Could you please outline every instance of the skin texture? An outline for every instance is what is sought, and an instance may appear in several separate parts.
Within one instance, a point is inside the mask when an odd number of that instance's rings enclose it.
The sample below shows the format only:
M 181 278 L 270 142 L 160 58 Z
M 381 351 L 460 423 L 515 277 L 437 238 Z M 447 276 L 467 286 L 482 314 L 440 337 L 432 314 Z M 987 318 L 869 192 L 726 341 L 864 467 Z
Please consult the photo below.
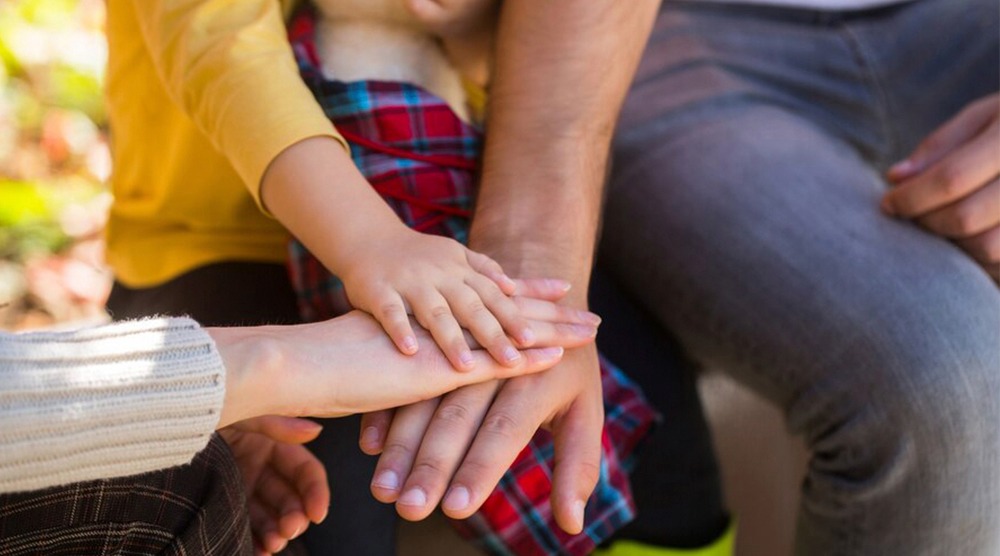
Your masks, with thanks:
M 950 239 L 973 258 L 996 280 L 1000 280 L 1000 94 L 993 94 L 972 103 L 926 138 L 910 156 L 891 167 L 886 176 L 896 186 L 883 199 L 882 208 L 888 214 L 912 220 L 930 232 Z
M 565 347 L 591 343 L 596 333 L 595 316 L 526 297 L 514 299 L 537 333 L 539 344 L 550 347 L 526 349 L 515 367 L 500 365 L 483 349 L 473 349 L 474 369 L 466 373 L 456 372 L 422 327 L 414 326 L 415 334 L 427 344 L 417 355 L 402 355 L 371 316 L 358 310 L 330 321 L 302 325 L 209 329 L 226 367 L 226 394 L 218 427 L 231 447 L 247 488 L 250 522 L 258 554 L 272 554 L 326 516 L 330 495 L 323 465 L 303 445 L 321 432 L 317 424 L 295 416 L 339 416 L 416 403 L 465 385 L 541 371 L 559 362 Z M 560 283 L 541 282 L 534 287 L 536 292 L 565 292 Z
M 597 232 L 607 156 L 614 122 L 653 22 L 658 2 L 644 0 L 636 2 L 595 1 L 591 2 L 508 0 L 501 8 L 482 181 L 469 246 L 494 258 L 512 277 L 552 276 L 574 285 L 563 304 L 583 310 Z M 443 500 L 442 509 L 450 517 L 467 518 L 480 506 L 514 458 L 540 426 L 554 432 L 556 451 L 552 501 L 558 525 L 572 534 L 581 531 L 584 502 L 593 491 L 598 475 L 603 414 L 596 350 L 592 345 L 568 350 L 559 366 L 539 375 L 460 389 L 438 400 L 398 410 L 395 416 L 384 413 L 367 415 L 362 423 L 362 448 L 369 453 L 383 452 L 371 486 L 378 500 L 396 503 L 397 512 L 406 519 L 423 519 Z
M 522 358 L 517 348 L 531 346 L 537 338 L 510 298 L 515 285 L 496 262 L 448 238 L 421 234 L 406 227 L 357 171 L 345 150 L 331 138 L 315 137 L 298 142 L 281 153 L 269 167 L 262 181 L 261 194 L 269 210 L 297 236 L 330 270 L 341 278 L 351 305 L 376 317 L 402 353 L 415 354 L 421 348 L 407 315 L 412 313 L 442 349 L 456 369 L 469 372 L 476 363 L 462 332 L 463 327 L 502 364 L 515 367 Z

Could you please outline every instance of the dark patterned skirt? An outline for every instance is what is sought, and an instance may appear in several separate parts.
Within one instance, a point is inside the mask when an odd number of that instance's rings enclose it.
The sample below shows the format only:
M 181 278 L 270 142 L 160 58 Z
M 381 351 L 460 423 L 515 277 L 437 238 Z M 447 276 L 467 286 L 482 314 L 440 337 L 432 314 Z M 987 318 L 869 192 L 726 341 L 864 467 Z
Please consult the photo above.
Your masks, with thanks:
M 230 450 L 220 437 L 214 435 L 208 446 L 195 457 L 191 464 L 136 476 L 80 483 L 30 492 L 0 495 L 0 556 L 24 555 L 112 556 L 161 554 L 182 556 L 207 555 L 229 556 L 253 553 L 243 482 Z

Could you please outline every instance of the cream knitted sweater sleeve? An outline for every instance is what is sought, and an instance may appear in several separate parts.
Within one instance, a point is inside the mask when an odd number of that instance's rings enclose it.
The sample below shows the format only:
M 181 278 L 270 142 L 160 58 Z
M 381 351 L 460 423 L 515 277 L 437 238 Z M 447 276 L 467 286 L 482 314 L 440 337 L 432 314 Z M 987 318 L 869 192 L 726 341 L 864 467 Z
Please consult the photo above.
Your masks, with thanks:
M 30 490 L 80 481 L 130 475 L 187 463 L 206 445 L 218 421 L 225 391 L 225 370 L 213 340 L 195 321 L 185 318 L 153 318 L 66 332 L 0 333 L 0 492 Z

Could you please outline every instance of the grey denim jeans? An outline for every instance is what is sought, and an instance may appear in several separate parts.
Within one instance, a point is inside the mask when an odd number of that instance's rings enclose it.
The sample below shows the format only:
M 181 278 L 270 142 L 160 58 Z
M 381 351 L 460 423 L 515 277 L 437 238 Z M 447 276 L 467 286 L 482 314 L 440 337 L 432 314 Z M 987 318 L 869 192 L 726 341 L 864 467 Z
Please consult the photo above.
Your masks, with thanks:
M 797 553 L 805 555 L 999 555 L 1000 551 L 1000 292 L 984 271 L 952 243 L 880 213 L 878 203 L 888 186 L 881 173 L 966 104 L 1000 88 L 997 0 L 919 0 L 886 8 L 841 13 L 742 5 L 666 2 L 621 117 L 600 254 L 613 276 L 665 326 L 676 333 L 692 356 L 725 369 L 785 410 L 789 429 L 804 437 L 811 451 L 797 531 Z

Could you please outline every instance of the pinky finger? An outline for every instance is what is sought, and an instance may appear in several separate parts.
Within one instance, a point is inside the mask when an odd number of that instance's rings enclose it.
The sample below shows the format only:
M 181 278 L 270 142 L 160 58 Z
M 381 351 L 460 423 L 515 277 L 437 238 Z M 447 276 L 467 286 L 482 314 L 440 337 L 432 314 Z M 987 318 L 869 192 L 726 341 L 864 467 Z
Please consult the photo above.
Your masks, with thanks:
M 505 273 L 499 263 L 485 255 L 471 250 L 467 250 L 467 259 L 472 269 L 495 282 L 502 292 L 509 296 L 513 295 L 517 288 L 517 283 Z
M 412 355 L 418 351 L 419 346 L 407 313 L 403 300 L 398 293 L 393 291 L 382 297 L 380 304 L 373 311 L 373 315 L 383 327 L 393 342 L 402 353 Z
M 394 417 L 394 410 L 390 409 L 363 414 L 361 418 L 359 445 L 362 451 L 368 455 L 378 455 L 383 450 L 385 439 Z

